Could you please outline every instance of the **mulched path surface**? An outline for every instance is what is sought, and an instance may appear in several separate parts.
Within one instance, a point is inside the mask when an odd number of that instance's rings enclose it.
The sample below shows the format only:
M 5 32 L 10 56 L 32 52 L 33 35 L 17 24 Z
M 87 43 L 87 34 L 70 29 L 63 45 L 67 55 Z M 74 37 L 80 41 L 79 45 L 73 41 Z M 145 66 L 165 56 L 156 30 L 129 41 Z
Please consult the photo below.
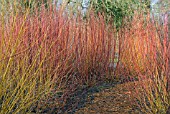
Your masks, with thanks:
M 127 83 L 122 83 L 124 84 L 118 83 L 101 83 L 93 87 L 86 89 L 81 90 L 68 99 L 67 104 L 68 105 L 64 107 L 66 108 L 60 112 L 62 113 L 69 114 L 142 114 L 135 104 L 135 99 L 132 98 L 133 94 L 129 91 L 132 91 L 134 87 L 133 82 L 129 82 Z

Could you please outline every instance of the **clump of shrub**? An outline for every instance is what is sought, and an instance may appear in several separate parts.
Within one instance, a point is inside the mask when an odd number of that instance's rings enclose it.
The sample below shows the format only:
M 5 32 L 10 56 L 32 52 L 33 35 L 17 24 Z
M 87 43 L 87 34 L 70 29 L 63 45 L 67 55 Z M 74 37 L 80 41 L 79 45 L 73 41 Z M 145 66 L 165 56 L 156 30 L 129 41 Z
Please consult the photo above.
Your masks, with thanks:
M 34 15 L 32 15 L 28 9 L 25 13 L 15 12 L 11 12 L 8 14 L 8 18 L 4 18 L 3 12 L 0 21 L 0 59 L 1 63 L 0 68 L 0 81 L 2 82 L 0 85 L 0 109 L 1 113 L 20 113 L 33 112 L 40 113 L 47 109 L 43 107 L 45 106 L 55 110 L 52 111 L 57 111 L 57 107 L 62 107 L 69 96 L 77 87 L 85 84 L 89 86 L 96 84 L 98 80 L 104 79 L 108 78 L 107 73 L 109 71 L 108 66 L 113 59 L 114 61 L 115 45 L 115 38 L 113 34 L 114 29 L 108 25 L 106 26 L 103 15 L 99 14 L 98 18 L 95 17 L 93 12 L 91 12 L 91 16 L 85 20 L 79 15 L 71 17 L 68 17 L 66 12 L 62 12 L 62 9 L 56 10 L 54 6 L 49 6 L 48 11 L 43 4 L 41 7 L 34 10 Z
M 136 88 L 132 92 L 134 96 L 137 100 L 138 101 L 138 105 L 143 113 L 166 113 L 167 110 L 170 104 L 169 97 L 170 99 L 169 87 L 170 89 L 169 82 L 170 82 L 169 77 L 169 57 L 170 59 L 169 52 L 169 46 L 168 33 L 167 18 L 165 18 L 165 22 L 163 26 L 157 24 L 152 20 L 150 20 L 150 16 L 141 15 L 137 14 L 133 19 L 133 23 L 132 21 L 130 28 L 124 28 L 122 37 L 120 37 L 121 42 L 121 46 L 120 59 L 119 69 L 122 74 L 122 71 L 124 75 L 128 77 L 128 75 L 132 81 L 135 78 L 137 78 L 137 81 L 134 81 L 134 88 Z
M 44 65 L 45 61 L 47 58 L 45 54 L 40 60 L 41 55 L 43 51 L 42 48 L 42 44 L 39 44 L 39 47 L 35 48 L 36 46 L 36 42 L 27 41 L 29 37 L 26 36 L 26 32 L 28 32 L 28 26 L 25 26 L 27 21 L 27 16 L 29 15 L 18 16 L 20 15 L 16 15 L 6 20 L 2 17 L 0 23 L 1 23 L 0 32 L 1 35 L 0 40 L 1 44 L 0 45 L 0 53 L 1 51 L 0 59 L 1 63 L 0 70 L 0 82 L 1 80 L 0 89 L 0 113 L 23 113 L 28 112 L 32 109 L 29 108 L 42 97 L 41 96 L 45 95 L 46 94 L 50 91 L 50 87 L 52 84 L 52 75 L 49 75 L 48 70 L 51 70 L 49 69 L 45 69 L 46 66 Z M 32 36 L 34 34 L 28 33 Z M 34 48 L 34 53 L 33 50 L 33 46 Z

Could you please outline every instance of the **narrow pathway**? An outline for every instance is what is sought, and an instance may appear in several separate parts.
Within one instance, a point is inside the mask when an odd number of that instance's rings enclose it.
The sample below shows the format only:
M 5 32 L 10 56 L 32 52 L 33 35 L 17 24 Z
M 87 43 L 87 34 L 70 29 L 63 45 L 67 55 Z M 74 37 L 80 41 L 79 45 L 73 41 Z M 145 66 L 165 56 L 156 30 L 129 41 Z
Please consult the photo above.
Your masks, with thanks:
M 91 94 L 89 97 L 93 96 L 94 99 L 85 103 L 84 107 L 80 108 L 75 111 L 75 114 L 141 114 L 140 110 L 135 106 L 135 99 L 133 99 L 129 90 L 129 89 L 133 89 L 133 85 L 132 82 L 128 82 L 130 83 L 122 84 L 117 84 L 108 88 L 106 88 L 97 93 Z M 128 98 L 130 98 L 131 96 L 131 99 Z

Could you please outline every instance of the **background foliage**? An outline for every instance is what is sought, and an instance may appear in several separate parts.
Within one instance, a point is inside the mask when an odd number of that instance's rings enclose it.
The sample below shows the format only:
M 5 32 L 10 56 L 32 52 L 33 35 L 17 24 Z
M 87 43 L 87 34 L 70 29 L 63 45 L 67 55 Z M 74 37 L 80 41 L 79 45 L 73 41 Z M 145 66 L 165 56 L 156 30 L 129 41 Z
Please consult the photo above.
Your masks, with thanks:
M 149 9 L 150 5 L 150 1 L 148 0 L 146 0 L 142 2 L 139 0 L 96 0 L 91 2 L 92 7 L 94 8 L 96 13 L 101 12 L 105 13 L 106 19 L 107 23 L 108 21 L 112 20 L 114 24 L 117 28 L 121 26 L 122 24 L 123 18 L 125 17 L 129 17 L 131 19 L 133 15 L 136 10 L 141 9 L 138 11 L 145 11 L 145 12 Z

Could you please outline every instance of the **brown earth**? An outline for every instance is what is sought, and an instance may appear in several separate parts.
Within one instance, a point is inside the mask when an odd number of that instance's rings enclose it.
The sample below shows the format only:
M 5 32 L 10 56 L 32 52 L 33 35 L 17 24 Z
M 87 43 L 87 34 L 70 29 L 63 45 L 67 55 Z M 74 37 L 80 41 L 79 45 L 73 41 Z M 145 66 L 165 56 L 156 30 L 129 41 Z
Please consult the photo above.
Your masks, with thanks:
M 45 105 L 46 108 L 42 111 L 39 113 L 48 114 L 143 114 L 140 110 L 137 105 L 136 99 L 132 96 L 137 95 L 134 91 L 134 82 L 128 82 L 124 83 L 116 82 L 102 82 L 92 87 L 87 87 L 87 86 L 79 88 L 75 91 L 69 96 L 68 97 L 62 106 L 62 107 L 55 108 L 51 108 L 50 102 L 48 107 L 46 106 Z M 51 104 L 55 104 L 55 100 L 51 100 Z
M 79 108 L 75 110 L 75 114 L 141 114 L 140 110 L 137 107 L 135 103 L 135 99 L 132 98 L 133 94 L 129 91 L 133 90 L 134 87 L 133 82 L 127 82 L 129 83 L 121 84 L 106 84 L 106 83 L 99 85 L 97 85 L 95 89 L 98 89 L 98 92 L 95 92 L 88 95 L 87 98 L 88 99 L 85 104 L 82 108 Z M 90 98 L 93 97 L 93 99 Z M 67 113 L 69 113 L 68 111 Z

